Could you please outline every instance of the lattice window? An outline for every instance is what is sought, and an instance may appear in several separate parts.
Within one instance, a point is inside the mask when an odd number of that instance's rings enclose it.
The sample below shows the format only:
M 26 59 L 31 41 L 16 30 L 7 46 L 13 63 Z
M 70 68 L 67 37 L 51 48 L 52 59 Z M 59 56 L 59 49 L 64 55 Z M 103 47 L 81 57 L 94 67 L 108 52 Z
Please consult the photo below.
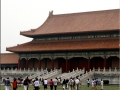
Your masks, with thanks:
M 119 34 L 111 34 L 111 37 L 119 37 Z

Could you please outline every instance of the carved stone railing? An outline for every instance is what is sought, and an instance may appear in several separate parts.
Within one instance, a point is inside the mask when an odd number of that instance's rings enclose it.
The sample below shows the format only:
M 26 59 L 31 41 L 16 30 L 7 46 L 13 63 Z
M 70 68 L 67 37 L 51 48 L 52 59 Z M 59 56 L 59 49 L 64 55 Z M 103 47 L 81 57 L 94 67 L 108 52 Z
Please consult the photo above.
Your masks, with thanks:
M 32 71 L 29 67 L 27 71 L 24 67 L 24 69 L 19 68 L 21 69 L 14 69 L 13 71 L 12 67 L 10 70 L 9 68 L 7 69 L 0 70 L 1 72 L 1 74 L 13 73 L 14 74 L 24 74 L 22 73 L 26 74 L 24 73 L 28 74 L 32 74 L 42 71 L 37 69 L 35 70 L 33 67 Z
M 97 74 L 108 75 L 116 75 L 120 76 L 120 69 L 115 69 L 117 68 L 111 69 L 112 68 L 107 69 L 103 68 L 105 69 L 99 69 L 101 68 L 95 69 L 93 67 L 93 70 L 90 69 L 90 71 L 85 73 L 86 74 L 82 74 L 82 75 L 78 77 L 82 80 L 92 77 L 90 76 L 93 76 L 93 74 Z
M 111 69 L 112 68 L 106 69 L 105 68 L 103 69 L 97 68 L 99 69 L 94 69 L 94 73 L 101 74 L 110 74 L 108 75 L 115 74 L 120 75 L 120 69 L 115 69 L 117 68 Z

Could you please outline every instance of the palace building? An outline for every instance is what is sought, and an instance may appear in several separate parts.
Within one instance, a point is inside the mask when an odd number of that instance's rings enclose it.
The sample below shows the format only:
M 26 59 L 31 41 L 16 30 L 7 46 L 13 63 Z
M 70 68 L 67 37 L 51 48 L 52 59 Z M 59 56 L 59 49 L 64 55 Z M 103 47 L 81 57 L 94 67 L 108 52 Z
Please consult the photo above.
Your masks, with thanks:
M 53 11 L 49 12 L 49 15 L 45 22 L 40 26 L 38 28 L 20 32 L 20 36 L 21 35 L 32 38 L 34 39 L 32 41 L 21 44 L 11 47 L 7 47 L 6 50 L 14 53 L 18 55 L 17 63 L 18 69 L 29 69 L 27 68 L 32 69 L 32 68 L 36 69 L 47 68 L 48 70 L 56 68 L 57 69 L 62 69 L 62 72 L 66 72 L 71 71 L 74 69 L 81 69 L 85 68 L 86 71 L 90 71 L 88 70 L 95 68 L 95 69 L 102 68 L 100 69 L 107 68 L 105 69 L 112 68 L 120 68 L 119 65 L 119 57 L 120 59 L 119 52 L 119 9 L 115 9 L 113 10 L 109 10 L 97 11 L 87 12 L 77 13 L 65 14 L 55 15 L 54 16 Z

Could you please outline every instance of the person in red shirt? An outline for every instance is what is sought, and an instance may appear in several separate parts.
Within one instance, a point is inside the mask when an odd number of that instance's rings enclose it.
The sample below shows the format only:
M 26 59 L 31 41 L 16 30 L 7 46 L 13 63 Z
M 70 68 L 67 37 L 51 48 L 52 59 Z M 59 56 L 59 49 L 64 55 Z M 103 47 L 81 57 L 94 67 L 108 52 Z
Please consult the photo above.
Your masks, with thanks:
M 49 83 L 50 86 L 50 90 L 53 90 L 53 83 L 52 78 Z
M 17 90 L 17 85 L 18 83 L 15 77 L 12 83 L 12 86 L 13 90 Z

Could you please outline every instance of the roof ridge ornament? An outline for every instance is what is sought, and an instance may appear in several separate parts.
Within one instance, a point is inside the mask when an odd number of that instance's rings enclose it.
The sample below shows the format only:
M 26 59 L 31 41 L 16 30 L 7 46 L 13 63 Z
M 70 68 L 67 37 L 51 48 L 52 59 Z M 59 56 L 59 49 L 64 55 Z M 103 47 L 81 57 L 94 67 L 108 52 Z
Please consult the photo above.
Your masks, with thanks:
M 49 11 L 49 16 L 52 16 L 53 14 L 53 10 L 51 11 Z
M 34 29 L 31 29 L 32 32 L 34 32 Z

